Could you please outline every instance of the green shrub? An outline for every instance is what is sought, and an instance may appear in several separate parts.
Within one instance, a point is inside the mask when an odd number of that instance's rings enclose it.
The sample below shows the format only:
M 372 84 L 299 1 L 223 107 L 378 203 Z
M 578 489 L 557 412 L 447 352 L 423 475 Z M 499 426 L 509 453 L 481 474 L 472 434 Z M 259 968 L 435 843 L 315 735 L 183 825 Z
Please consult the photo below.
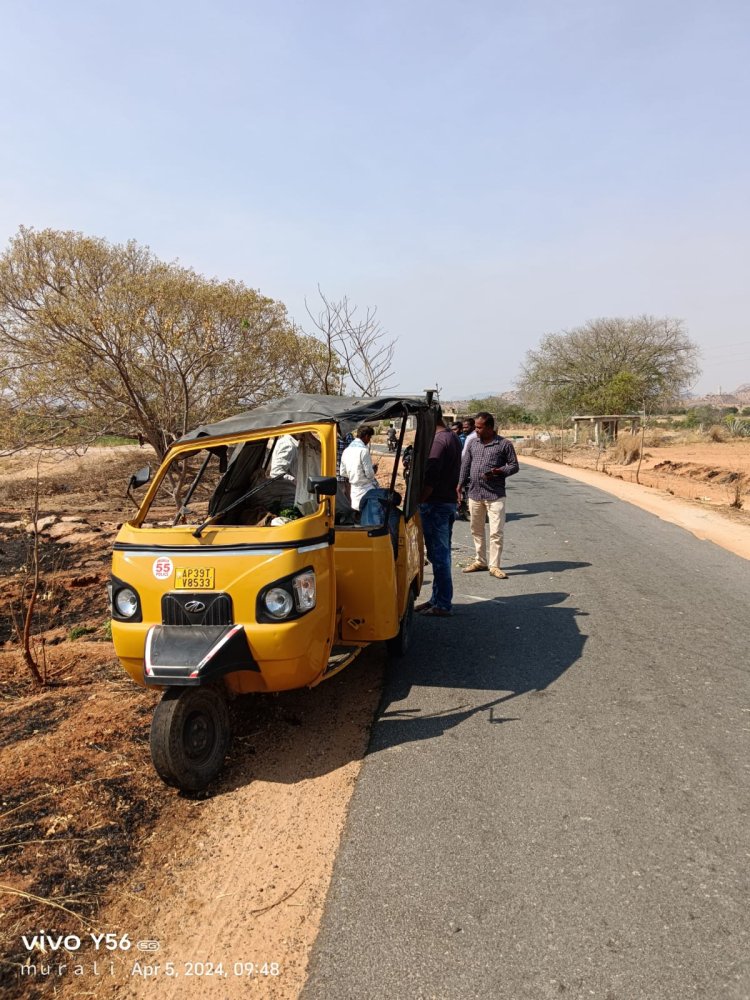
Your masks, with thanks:
M 81 625 L 77 625 L 70 629 L 68 636 L 69 640 L 75 640 L 85 635 L 91 634 L 96 631 L 95 627 Z
M 750 423 L 739 418 L 729 416 L 725 418 L 725 422 L 728 433 L 733 437 L 746 437 L 750 435 Z
M 702 426 L 719 424 L 722 418 L 723 411 L 715 407 L 709 406 L 699 406 L 690 409 L 685 418 L 682 425 L 687 428 L 696 428 Z
M 128 437 L 117 435 L 105 435 L 95 439 L 95 445 L 100 446 L 107 447 L 125 445 L 133 445 L 137 443 L 137 439 L 133 437 Z

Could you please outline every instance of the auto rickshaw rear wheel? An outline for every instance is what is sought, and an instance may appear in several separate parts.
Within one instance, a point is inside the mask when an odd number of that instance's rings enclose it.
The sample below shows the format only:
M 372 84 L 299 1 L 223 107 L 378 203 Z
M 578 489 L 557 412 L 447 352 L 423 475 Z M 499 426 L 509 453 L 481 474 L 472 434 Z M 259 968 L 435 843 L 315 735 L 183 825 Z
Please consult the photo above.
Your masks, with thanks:
M 414 591 L 410 589 L 404 614 L 401 620 L 398 634 L 387 641 L 387 649 L 388 653 L 391 657 L 398 658 L 405 656 L 409 648 L 411 639 L 411 633 L 414 615 L 414 608 L 415 600 Z
M 216 689 L 204 687 L 168 688 L 155 710 L 150 733 L 150 745 L 152 761 L 158 774 L 166 784 L 189 792 L 199 791 L 208 786 L 221 771 L 231 739 L 231 723 L 226 699 Z

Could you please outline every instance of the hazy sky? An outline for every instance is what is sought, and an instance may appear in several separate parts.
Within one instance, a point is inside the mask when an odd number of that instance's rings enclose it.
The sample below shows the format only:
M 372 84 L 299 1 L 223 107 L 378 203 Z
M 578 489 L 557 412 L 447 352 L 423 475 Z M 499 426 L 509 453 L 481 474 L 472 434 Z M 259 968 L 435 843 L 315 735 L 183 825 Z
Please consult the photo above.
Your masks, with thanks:
M 546 333 L 568 329 L 594 317 L 647 313 L 681 317 L 704 353 L 699 392 L 750 382 L 750 187 L 750 5 L 744 0 L 528 0 L 397 2 L 146 2 L 0 0 L 0 247 L 21 224 L 81 231 L 116 241 L 134 239 L 209 276 L 237 278 L 284 303 L 299 322 L 319 283 L 328 296 L 377 307 L 382 324 L 397 338 L 399 388 L 412 392 L 438 382 L 446 399 L 512 388 L 525 353 Z

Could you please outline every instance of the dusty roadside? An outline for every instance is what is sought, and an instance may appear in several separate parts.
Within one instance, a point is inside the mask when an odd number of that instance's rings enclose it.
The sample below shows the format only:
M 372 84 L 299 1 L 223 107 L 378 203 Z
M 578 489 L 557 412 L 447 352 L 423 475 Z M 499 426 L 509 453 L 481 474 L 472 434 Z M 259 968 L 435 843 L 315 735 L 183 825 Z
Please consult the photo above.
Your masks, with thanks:
M 132 876 L 116 887 L 99 921 L 128 932 L 132 940 L 159 940 L 159 955 L 122 954 L 115 968 L 113 996 L 124 998 L 201 997 L 223 1000 L 249 994 L 286 1000 L 297 997 L 305 981 L 308 957 L 316 936 L 353 787 L 366 750 L 369 732 L 380 694 L 384 653 L 373 649 L 335 679 L 315 689 L 262 700 L 269 704 L 243 706 L 236 714 L 236 733 L 229 767 L 217 787 L 204 799 L 177 798 L 171 810 L 173 822 L 155 828 L 144 846 L 141 864 Z M 174 978 L 162 972 L 152 977 L 133 971 L 138 958 L 146 965 L 173 963 Z

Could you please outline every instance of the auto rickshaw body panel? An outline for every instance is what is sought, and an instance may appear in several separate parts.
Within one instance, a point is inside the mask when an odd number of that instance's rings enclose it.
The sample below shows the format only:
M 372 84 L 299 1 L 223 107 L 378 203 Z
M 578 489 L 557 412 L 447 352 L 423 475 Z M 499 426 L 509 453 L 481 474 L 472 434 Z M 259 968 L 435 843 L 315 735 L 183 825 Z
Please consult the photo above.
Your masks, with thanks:
M 127 621 L 113 614 L 112 632 L 116 653 L 134 682 L 156 686 L 201 683 L 207 658 L 185 666 L 169 663 L 170 650 L 183 650 L 186 636 L 234 652 L 220 670 L 224 685 L 235 693 L 278 691 L 314 684 L 328 674 L 329 660 L 336 645 L 356 646 L 391 638 L 397 634 L 411 594 L 418 592 L 423 576 L 424 549 L 417 505 L 414 496 L 381 527 L 336 524 L 337 498 L 320 496 L 317 508 L 294 520 L 275 519 L 273 524 L 227 523 L 235 494 L 242 494 L 242 483 L 232 482 L 247 453 L 255 464 L 266 461 L 264 449 L 286 433 L 318 442 L 321 477 L 335 477 L 337 469 L 337 422 L 314 419 L 234 430 L 242 415 L 188 436 L 171 449 L 155 477 L 136 517 L 123 526 L 116 540 L 112 566 L 113 590 L 129 588 L 137 595 L 138 612 Z M 226 468 L 208 508 L 213 514 L 200 526 L 146 520 L 157 495 L 179 462 L 197 454 L 224 456 Z M 262 596 L 279 584 L 283 586 L 314 572 L 315 606 L 286 620 L 272 620 L 264 610 Z M 157 670 L 149 666 L 149 655 L 155 651 L 163 657 Z M 262 463 L 253 472 L 265 486 Z

